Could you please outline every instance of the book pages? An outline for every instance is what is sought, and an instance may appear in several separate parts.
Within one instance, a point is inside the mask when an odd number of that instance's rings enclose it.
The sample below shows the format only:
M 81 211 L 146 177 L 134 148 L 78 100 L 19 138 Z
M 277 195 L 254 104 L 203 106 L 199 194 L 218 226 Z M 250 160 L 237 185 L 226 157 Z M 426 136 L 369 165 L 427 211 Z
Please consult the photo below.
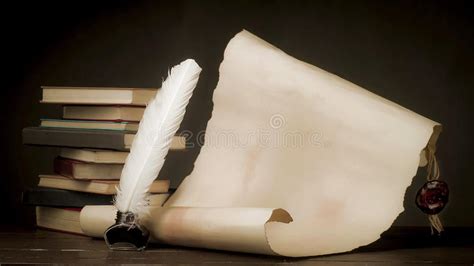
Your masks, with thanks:
M 424 151 L 429 145 L 433 151 L 441 126 L 436 123 L 339 77 L 294 58 L 246 31 L 242 31 L 229 42 L 220 69 L 220 78 L 213 95 L 214 109 L 205 134 L 205 142 L 195 163 L 194 170 L 183 182 L 163 208 L 155 209 L 143 221 L 155 239 L 170 244 L 296 257 L 328 254 L 349 251 L 377 240 L 403 210 L 404 194 L 419 166 L 425 165 Z

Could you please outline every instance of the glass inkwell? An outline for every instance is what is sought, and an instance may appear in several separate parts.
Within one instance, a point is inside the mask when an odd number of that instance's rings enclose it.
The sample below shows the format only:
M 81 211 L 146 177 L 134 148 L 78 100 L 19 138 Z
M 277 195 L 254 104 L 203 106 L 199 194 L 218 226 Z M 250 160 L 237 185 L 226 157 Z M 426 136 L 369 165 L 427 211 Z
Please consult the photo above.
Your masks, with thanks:
M 115 250 L 127 250 L 140 251 L 145 249 L 147 245 L 149 238 L 149 232 L 142 226 L 138 222 L 137 217 L 134 213 L 130 212 L 124 212 L 117 211 L 116 220 L 115 224 L 111 226 L 105 231 L 104 236 L 107 245 L 110 249 Z

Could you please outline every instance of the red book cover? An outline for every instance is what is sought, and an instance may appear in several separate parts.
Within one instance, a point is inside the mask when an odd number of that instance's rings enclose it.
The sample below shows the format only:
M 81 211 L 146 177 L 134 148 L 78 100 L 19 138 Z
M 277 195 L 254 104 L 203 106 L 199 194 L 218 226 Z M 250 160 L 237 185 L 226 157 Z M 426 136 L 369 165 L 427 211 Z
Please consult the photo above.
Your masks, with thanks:
M 82 162 L 74 160 L 62 158 L 63 157 L 56 157 L 54 161 L 54 172 L 57 174 L 68 177 L 73 178 L 74 178 L 74 165 L 77 164 L 82 163 Z

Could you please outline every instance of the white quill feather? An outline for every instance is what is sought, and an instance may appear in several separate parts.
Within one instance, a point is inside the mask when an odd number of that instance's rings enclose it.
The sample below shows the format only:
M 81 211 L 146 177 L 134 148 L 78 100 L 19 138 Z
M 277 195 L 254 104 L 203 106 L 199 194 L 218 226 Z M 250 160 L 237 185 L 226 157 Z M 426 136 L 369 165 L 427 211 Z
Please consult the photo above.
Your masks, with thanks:
M 201 69 L 197 63 L 192 59 L 188 59 L 177 65 L 172 68 L 162 86 L 155 97 L 147 106 L 140 123 L 138 131 L 133 141 L 130 152 L 122 172 L 119 186 L 115 200 L 115 205 L 120 212 L 132 212 L 138 215 L 144 212 L 144 208 L 147 204 L 147 193 L 150 186 L 158 175 L 163 165 L 174 135 L 178 129 L 183 119 L 187 105 L 198 80 Z

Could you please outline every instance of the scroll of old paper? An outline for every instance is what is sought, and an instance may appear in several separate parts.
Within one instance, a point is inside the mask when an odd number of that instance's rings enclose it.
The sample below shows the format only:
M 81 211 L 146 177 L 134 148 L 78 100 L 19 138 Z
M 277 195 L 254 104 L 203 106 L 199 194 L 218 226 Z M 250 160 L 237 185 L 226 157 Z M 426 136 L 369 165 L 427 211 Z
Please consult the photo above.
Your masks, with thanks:
M 344 252 L 377 240 L 403 210 L 404 193 L 417 171 L 423 151 L 428 145 L 433 149 L 441 126 L 436 123 L 345 80 L 292 57 L 248 32 L 244 31 L 235 36 L 228 45 L 220 69 L 219 81 L 213 97 L 214 109 L 206 130 L 205 141 L 192 173 L 185 180 L 163 208 L 154 208 L 144 222 L 156 240 L 178 245 L 291 256 L 308 256 Z

